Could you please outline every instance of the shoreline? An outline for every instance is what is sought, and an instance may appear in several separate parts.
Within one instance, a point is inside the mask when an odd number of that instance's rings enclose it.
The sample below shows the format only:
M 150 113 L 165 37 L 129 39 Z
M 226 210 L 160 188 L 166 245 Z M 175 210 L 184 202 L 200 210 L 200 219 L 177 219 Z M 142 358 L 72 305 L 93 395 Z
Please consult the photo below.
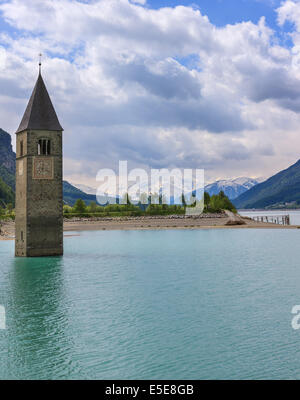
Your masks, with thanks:
M 273 223 L 259 222 L 254 221 L 247 217 L 235 216 L 235 218 L 221 214 L 215 214 L 197 217 L 187 216 L 160 216 L 109 218 L 81 219 L 75 218 L 71 220 L 64 219 L 64 232 L 100 231 L 101 230 L 153 230 L 194 229 L 300 229 L 300 226 L 294 225 L 278 225 Z M 1 222 L 0 241 L 10 240 L 14 240 L 14 233 L 15 227 L 13 221 Z M 71 237 L 75 235 L 65 235 L 65 237 Z

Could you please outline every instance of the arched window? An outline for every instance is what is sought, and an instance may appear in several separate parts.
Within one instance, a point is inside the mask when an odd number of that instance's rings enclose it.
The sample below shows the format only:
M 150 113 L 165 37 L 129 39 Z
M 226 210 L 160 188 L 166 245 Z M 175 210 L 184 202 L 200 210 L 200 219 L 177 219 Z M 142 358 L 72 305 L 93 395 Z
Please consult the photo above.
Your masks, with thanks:
M 38 144 L 38 155 L 50 155 L 51 151 L 51 141 L 48 139 L 39 139 Z

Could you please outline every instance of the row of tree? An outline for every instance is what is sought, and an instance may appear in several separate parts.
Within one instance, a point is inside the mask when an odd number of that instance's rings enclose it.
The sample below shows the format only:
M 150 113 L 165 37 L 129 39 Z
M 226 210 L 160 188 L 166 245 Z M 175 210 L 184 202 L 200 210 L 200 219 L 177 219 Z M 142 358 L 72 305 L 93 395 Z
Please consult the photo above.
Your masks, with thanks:
M 2 207 L 0 204 L 0 220 L 9 219 L 14 219 L 15 217 L 15 213 L 12 202 L 7 204 L 7 205 L 2 204 Z
M 210 196 L 209 193 L 205 192 L 204 195 L 204 212 L 214 213 L 219 212 L 223 210 L 227 210 L 231 211 L 235 213 L 237 212 L 236 208 L 223 191 L 220 191 L 219 194 Z
M 182 205 L 174 205 L 162 204 L 161 196 L 158 200 L 159 204 L 147 204 L 145 205 L 140 203 L 136 205 L 132 204 L 127 194 L 127 204 L 111 204 L 104 206 L 100 206 L 93 202 L 88 205 L 81 199 L 77 200 L 73 207 L 66 205 L 64 207 L 64 217 L 83 216 L 108 216 L 149 215 L 157 215 L 184 214 L 187 207 L 183 197 L 182 200 Z M 204 195 L 204 213 L 218 213 L 225 209 L 236 212 L 236 210 L 234 206 L 227 196 L 222 191 L 217 195 L 210 196 L 206 191 Z
M 129 198 L 127 195 L 127 204 L 110 204 L 106 206 L 97 205 L 96 202 L 92 202 L 87 206 L 82 199 L 78 199 L 72 207 L 64 204 L 63 211 L 65 217 L 71 217 L 76 216 L 80 217 L 101 216 L 130 216 L 153 215 L 180 215 L 185 213 L 186 205 L 183 198 L 183 205 L 174 205 L 162 204 L 162 198 L 158 199 L 160 204 L 153 204 L 145 205 L 141 204 L 135 205 L 131 203 Z M 236 210 L 234 206 L 222 190 L 218 195 L 211 196 L 205 192 L 204 197 L 204 213 L 217 213 L 223 210 L 228 210 L 236 212 Z M 5 205 L 0 206 L 0 219 L 5 219 L 9 218 L 14 219 L 15 213 L 12 202 Z
M 185 208 L 179 205 L 151 204 L 145 207 L 141 204 L 135 205 L 131 204 L 129 200 L 127 204 L 110 204 L 106 206 L 100 206 L 93 202 L 86 206 L 85 202 L 81 199 L 78 199 L 72 208 L 66 204 L 64 207 L 64 216 L 68 218 L 69 217 L 77 216 L 81 217 L 98 216 L 130 216 L 153 215 L 161 215 L 180 214 L 184 214 Z

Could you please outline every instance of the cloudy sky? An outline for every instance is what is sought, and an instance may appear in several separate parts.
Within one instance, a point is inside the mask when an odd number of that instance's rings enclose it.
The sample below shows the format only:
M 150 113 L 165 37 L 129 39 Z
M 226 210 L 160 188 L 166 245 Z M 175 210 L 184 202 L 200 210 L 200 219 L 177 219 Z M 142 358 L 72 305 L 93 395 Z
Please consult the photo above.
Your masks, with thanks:
M 96 186 L 95 177 L 99 168 L 117 168 L 118 160 L 129 160 L 129 167 L 160 168 L 205 168 L 207 180 L 244 176 L 256 177 L 269 176 L 297 161 L 300 156 L 300 0 L 258 0 L 89 0 L 0 0 L 0 127 L 11 133 L 17 129 L 37 76 L 39 51 L 43 53 L 43 75 L 64 130 L 64 175 L 68 181 Z

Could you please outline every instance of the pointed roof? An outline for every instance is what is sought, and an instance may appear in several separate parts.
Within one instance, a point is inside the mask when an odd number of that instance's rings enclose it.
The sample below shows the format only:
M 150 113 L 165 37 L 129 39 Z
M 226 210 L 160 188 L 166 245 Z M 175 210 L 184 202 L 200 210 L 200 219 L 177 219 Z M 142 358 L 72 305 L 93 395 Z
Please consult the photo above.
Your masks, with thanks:
M 23 117 L 19 127 L 16 132 L 17 133 L 26 130 L 41 130 L 58 131 L 62 131 L 63 129 L 60 124 L 46 87 L 40 72 L 31 96 Z

